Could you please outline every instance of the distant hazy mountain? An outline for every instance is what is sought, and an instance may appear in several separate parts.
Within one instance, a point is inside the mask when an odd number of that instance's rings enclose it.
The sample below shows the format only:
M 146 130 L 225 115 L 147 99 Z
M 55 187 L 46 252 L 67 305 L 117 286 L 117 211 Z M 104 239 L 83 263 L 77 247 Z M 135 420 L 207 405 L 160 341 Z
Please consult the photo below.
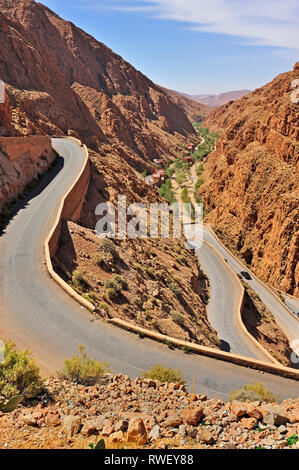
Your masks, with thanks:
M 249 93 L 250 93 L 250 90 L 240 90 L 232 91 L 216 95 L 209 95 L 205 94 L 201 95 L 188 95 L 184 94 L 184 95 L 189 97 L 196 101 L 200 102 L 202 104 L 213 107 L 218 107 L 223 105 L 230 101 L 235 101 L 235 100 L 240 98 Z

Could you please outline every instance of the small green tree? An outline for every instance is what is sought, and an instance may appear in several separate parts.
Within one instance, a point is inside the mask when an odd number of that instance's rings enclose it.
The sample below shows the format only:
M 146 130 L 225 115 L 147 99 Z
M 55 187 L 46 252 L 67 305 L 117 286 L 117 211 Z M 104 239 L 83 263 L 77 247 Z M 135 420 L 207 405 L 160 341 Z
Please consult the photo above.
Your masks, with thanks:
M 69 359 L 65 359 L 64 366 L 62 370 L 58 372 L 59 377 L 64 380 L 69 380 L 76 383 L 82 384 L 92 382 L 94 382 L 101 377 L 105 375 L 105 373 L 110 372 L 109 367 L 109 363 L 106 362 L 103 364 L 99 361 L 93 359 L 88 356 L 85 349 L 83 345 L 80 345 L 77 354 Z
M 25 398 L 32 398 L 39 394 L 44 389 L 44 384 L 40 374 L 40 369 L 39 367 L 32 358 L 30 353 L 28 350 L 22 351 L 17 351 L 13 343 L 5 343 L 4 348 L 4 363 L 0 364 L 0 394 L 6 398 L 9 399 L 17 395 L 21 395 Z
M 167 368 L 162 364 L 156 364 L 142 374 L 141 378 L 144 379 L 146 378 L 154 380 L 158 380 L 163 383 L 167 382 L 168 383 L 179 383 L 184 386 L 186 382 L 183 376 L 181 369 L 177 369 Z
M 253 384 L 243 385 L 242 389 L 238 390 L 233 390 L 229 398 L 230 401 L 254 401 L 259 400 L 265 402 L 275 402 L 279 401 L 279 397 L 270 392 L 269 388 L 265 386 L 261 382 Z

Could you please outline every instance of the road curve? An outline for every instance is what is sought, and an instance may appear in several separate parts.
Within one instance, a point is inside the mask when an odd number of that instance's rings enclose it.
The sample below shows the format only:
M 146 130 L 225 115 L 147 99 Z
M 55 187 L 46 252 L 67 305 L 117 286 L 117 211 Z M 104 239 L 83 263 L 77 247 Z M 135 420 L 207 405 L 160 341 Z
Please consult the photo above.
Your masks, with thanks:
M 259 295 L 262 301 L 271 312 L 284 331 L 290 342 L 296 339 L 299 339 L 299 321 L 277 298 L 270 289 L 266 288 L 264 284 L 237 260 L 219 241 L 211 229 L 206 225 L 204 225 L 204 240 L 211 244 L 224 259 L 226 259 L 228 264 L 236 274 L 240 274 L 240 272 L 245 270 L 251 274 L 252 279 L 244 281 Z
M 279 393 L 282 398 L 299 396 L 299 382 L 275 376 L 206 357 L 185 354 L 179 351 L 171 351 L 167 347 L 115 328 L 101 321 L 94 321 L 94 317 L 71 298 L 49 277 L 44 265 L 43 244 L 56 215 L 61 199 L 70 187 L 82 168 L 82 149 L 74 142 L 67 139 L 54 139 L 53 143 L 63 156 L 63 165 L 59 172 L 52 171 L 10 223 L 5 232 L 0 238 L 0 325 L 1 335 L 7 339 L 14 340 L 19 347 L 28 347 L 41 365 L 44 372 L 53 373 L 61 366 L 65 357 L 69 357 L 75 353 L 80 343 L 85 345 L 88 353 L 94 357 L 109 362 L 112 369 L 136 377 L 145 369 L 158 362 L 169 366 L 181 368 L 190 385 L 195 377 L 195 392 L 226 398 L 232 389 L 239 388 L 245 383 L 261 381 L 268 385 L 274 393 Z
M 269 362 L 270 360 L 255 343 L 248 333 L 247 335 L 241 325 L 239 315 L 240 304 L 243 295 L 242 288 L 238 280 L 218 251 L 205 240 L 205 229 L 204 225 L 199 223 L 192 226 L 193 237 L 189 233 L 188 225 L 184 227 L 185 234 L 188 240 L 197 242 L 200 247 L 196 252 L 201 267 L 209 279 L 210 285 L 210 297 L 207 309 L 209 322 L 217 332 L 218 337 L 221 341 L 221 349 L 227 352 Z M 194 184 L 196 180 L 195 165 L 192 169 L 193 175 L 193 183 L 187 186 L 193 205 L 197 204 L 194 197 Z M 176 190 L 179 197 L 179 189 Z
M 219 258 L 217 254 L 208 244 L 204 243 L 197 253 L 202 268 L 208 277 L 210 282 L 210 300 L 208 306 L 208 316 L 210 324 L 216 329 L 219 338 L 222 342 L 222 349 L 228 352 L 262 360 L 269 362 L 269 358 L 264 354 L 244 332 L 240 324 L 237 313 L 240 302 L 240 289 L 237 280 L 231 272 Z
M 229 267 L 233 270 L 235 274 L 239 274 L 243 271 L 250 272 L 252 279 L 244 281 L 259 295 L 262 301 L 271 312 L 291 343 L 294 340 L 299 340 L 299 321 L 297 315 L 290 313 L 296 311 L 297 307 L 299 313 L 299 300 L 289 296 L 285 296 L 285 302 L 288 308 L 281 302 L 273 292 L 269 289 L 232 254 L 218 239 L 208 225 L 203 224 L 202 230 L 203 232 L 203 240 L 213 246 L 217 252 L 227 263 Z M 212 326 L 219 332 L 218 336 L 223 340 L 232 341 L 234 336 L 228 330 L 223 334 L 221 311 L 217 310 L 217 314 L 213 314 L 210 308 Z M 199 258 L 202 263 L 207 275 L 211 279 L 208 271 L 212 271 L 213 259 L 204 255 L 207 246 L 205 243 L 202 249 L 198 251 Z M 193 193 L 194 185 L 197 180 L 196 173 L 196 164 L 192 168 L 192 183 L 190 187 L 192 189 L 191 196 L 195 204 Z M 218 295 L 214 281 L 214 292 Z M 230 275 L 229 270 L 227 270 L 226 278 Z M 213 275 L 214 279 L 218 276 Z M 224 276 L 221 281 L 224 282 Z
M 297 318 L 299 318 L 299 299 L 298 299 L 293 296 L 285 294 L 281 292 L 280 294 L 283 296 L 284 300 L 285 303 L 290 310 L 294 313 Z

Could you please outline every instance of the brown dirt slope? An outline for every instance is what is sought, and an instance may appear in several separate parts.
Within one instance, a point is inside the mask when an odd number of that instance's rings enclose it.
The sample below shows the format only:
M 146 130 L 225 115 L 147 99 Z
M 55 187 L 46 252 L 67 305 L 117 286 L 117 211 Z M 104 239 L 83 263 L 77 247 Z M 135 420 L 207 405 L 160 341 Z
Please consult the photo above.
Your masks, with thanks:
M 207 221 L 214 225 L 225 242 L 236 250 L 256 274 L 270 285 L 292 294 L 299 295 L 299 275 L 298 250 L 299 242 L 298 219 L 298 172 L 299 149 L 298 105 L 291 102 L 291 82 L 299 76 L 299 62 L 293 71 L 279 75 L 272 82 L 242 98 L 218 109 L 211 114 L 206 121 L 206 125 L 211 130 L 220 132 L 221 137 L 217 145 L 217 150 L 209 156 L 204 177 L 205 183 L 201 189 L 209 211 Z

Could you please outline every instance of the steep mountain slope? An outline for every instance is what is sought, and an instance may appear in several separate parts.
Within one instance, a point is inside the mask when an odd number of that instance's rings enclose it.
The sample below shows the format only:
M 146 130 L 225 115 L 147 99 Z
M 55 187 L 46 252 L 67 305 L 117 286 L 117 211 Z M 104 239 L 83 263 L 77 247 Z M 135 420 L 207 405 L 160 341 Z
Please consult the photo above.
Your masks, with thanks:
M 195 131 L 184 110 L 170 98 L 168 94 L 116 54 L 71 23 L 63 20 L 44 6 L 31 0 L 0 0 L 0 40 L 2 52 L 0 59 L 0 77 L 5 81 L 11 107 L 5 111 L 6 119 L 11 111 L 12 131 L 22 135 L 38 134 L 61 135 L 67 133 L 78 137 L 88 145 L 91 165 L 91 182 L 79 224 L 65 223 L 58 253 L 54 261 L 55 267 L 75 288 L 93 301 L 102 317 L 117 316 L 141 325 L 209 346 L 219 346 L 216 333 L 207 320 L 206 304 L 208 296 L 208 284 L 192 253 L 184 249 L 182 240 L 140 239 L 115 242 L 115 257 L 109 257 L 94 234 L 97 219 L 94 209 L 103 201 L 117 202 L 118 195 L 126 195 L 128 204 L 162 202 L 156 188 L 147 185 L 140 172 L 153 170 L 157 167 L 153 160 L 161 156 L 166 161 L 173 161 L 180 153 L 186 140 L 195 136 Z M 111 284 L 119 289 L 120 279 L 116 287 L 115 274 L 126 279 L 126 290 L 112 299 Z
M 207 220 L 215 226 L 223 240 L 240 254 L 257 275 L 269 284 L 292 294 L 299 295 L 299 268 L 298 257 L 299 249 L 298 212 L 298 173 L 299 147 L 298 106 L 291 101 L 291 82 L 299 76 L 299 62 L 293 71 L 279 75 L 270 83 L 233 103 L 228 104 L 218 109 L 209 116 L 205 124 L 212 131 L 217 130 L 221 137 L 217 144 L 217 150 L 209 156 L 204 177 L 205 182 L 200 191 L 203 195 L 209 211 Z
M 234 101 L 250 93 L 250 90 L 235 90 L 237 91 L 232 91 L 223 93 L 216 95 L 191 95 L 190 98 L 203 104 L 204 105 L 212 107 L 219 107 L 231 101 Z
M 21 113 L 13 116 L 14 126 L 23 133 L 33 132 L 60 133 L 72 129 L 84 137 L 89 145 L 97 146 L 101 142 L 116 136 L 123 146 L 133 151 L 142 159 L 150 158 L 157 153 L 170 152 L 174 147 L 175 138 L 169 139 L 169 135 L 180 137 L 195 132 L 183 110 L 172 101 L 166 93 L 112 51 L 72 24 L 61 19 L 47 8 L 30 0 L 23 0 L 19 2 L 1 0 L 1 38 L 2 52 L 0 62 L 0 76 L 6 83 L 13 107 L 21 109 Z

